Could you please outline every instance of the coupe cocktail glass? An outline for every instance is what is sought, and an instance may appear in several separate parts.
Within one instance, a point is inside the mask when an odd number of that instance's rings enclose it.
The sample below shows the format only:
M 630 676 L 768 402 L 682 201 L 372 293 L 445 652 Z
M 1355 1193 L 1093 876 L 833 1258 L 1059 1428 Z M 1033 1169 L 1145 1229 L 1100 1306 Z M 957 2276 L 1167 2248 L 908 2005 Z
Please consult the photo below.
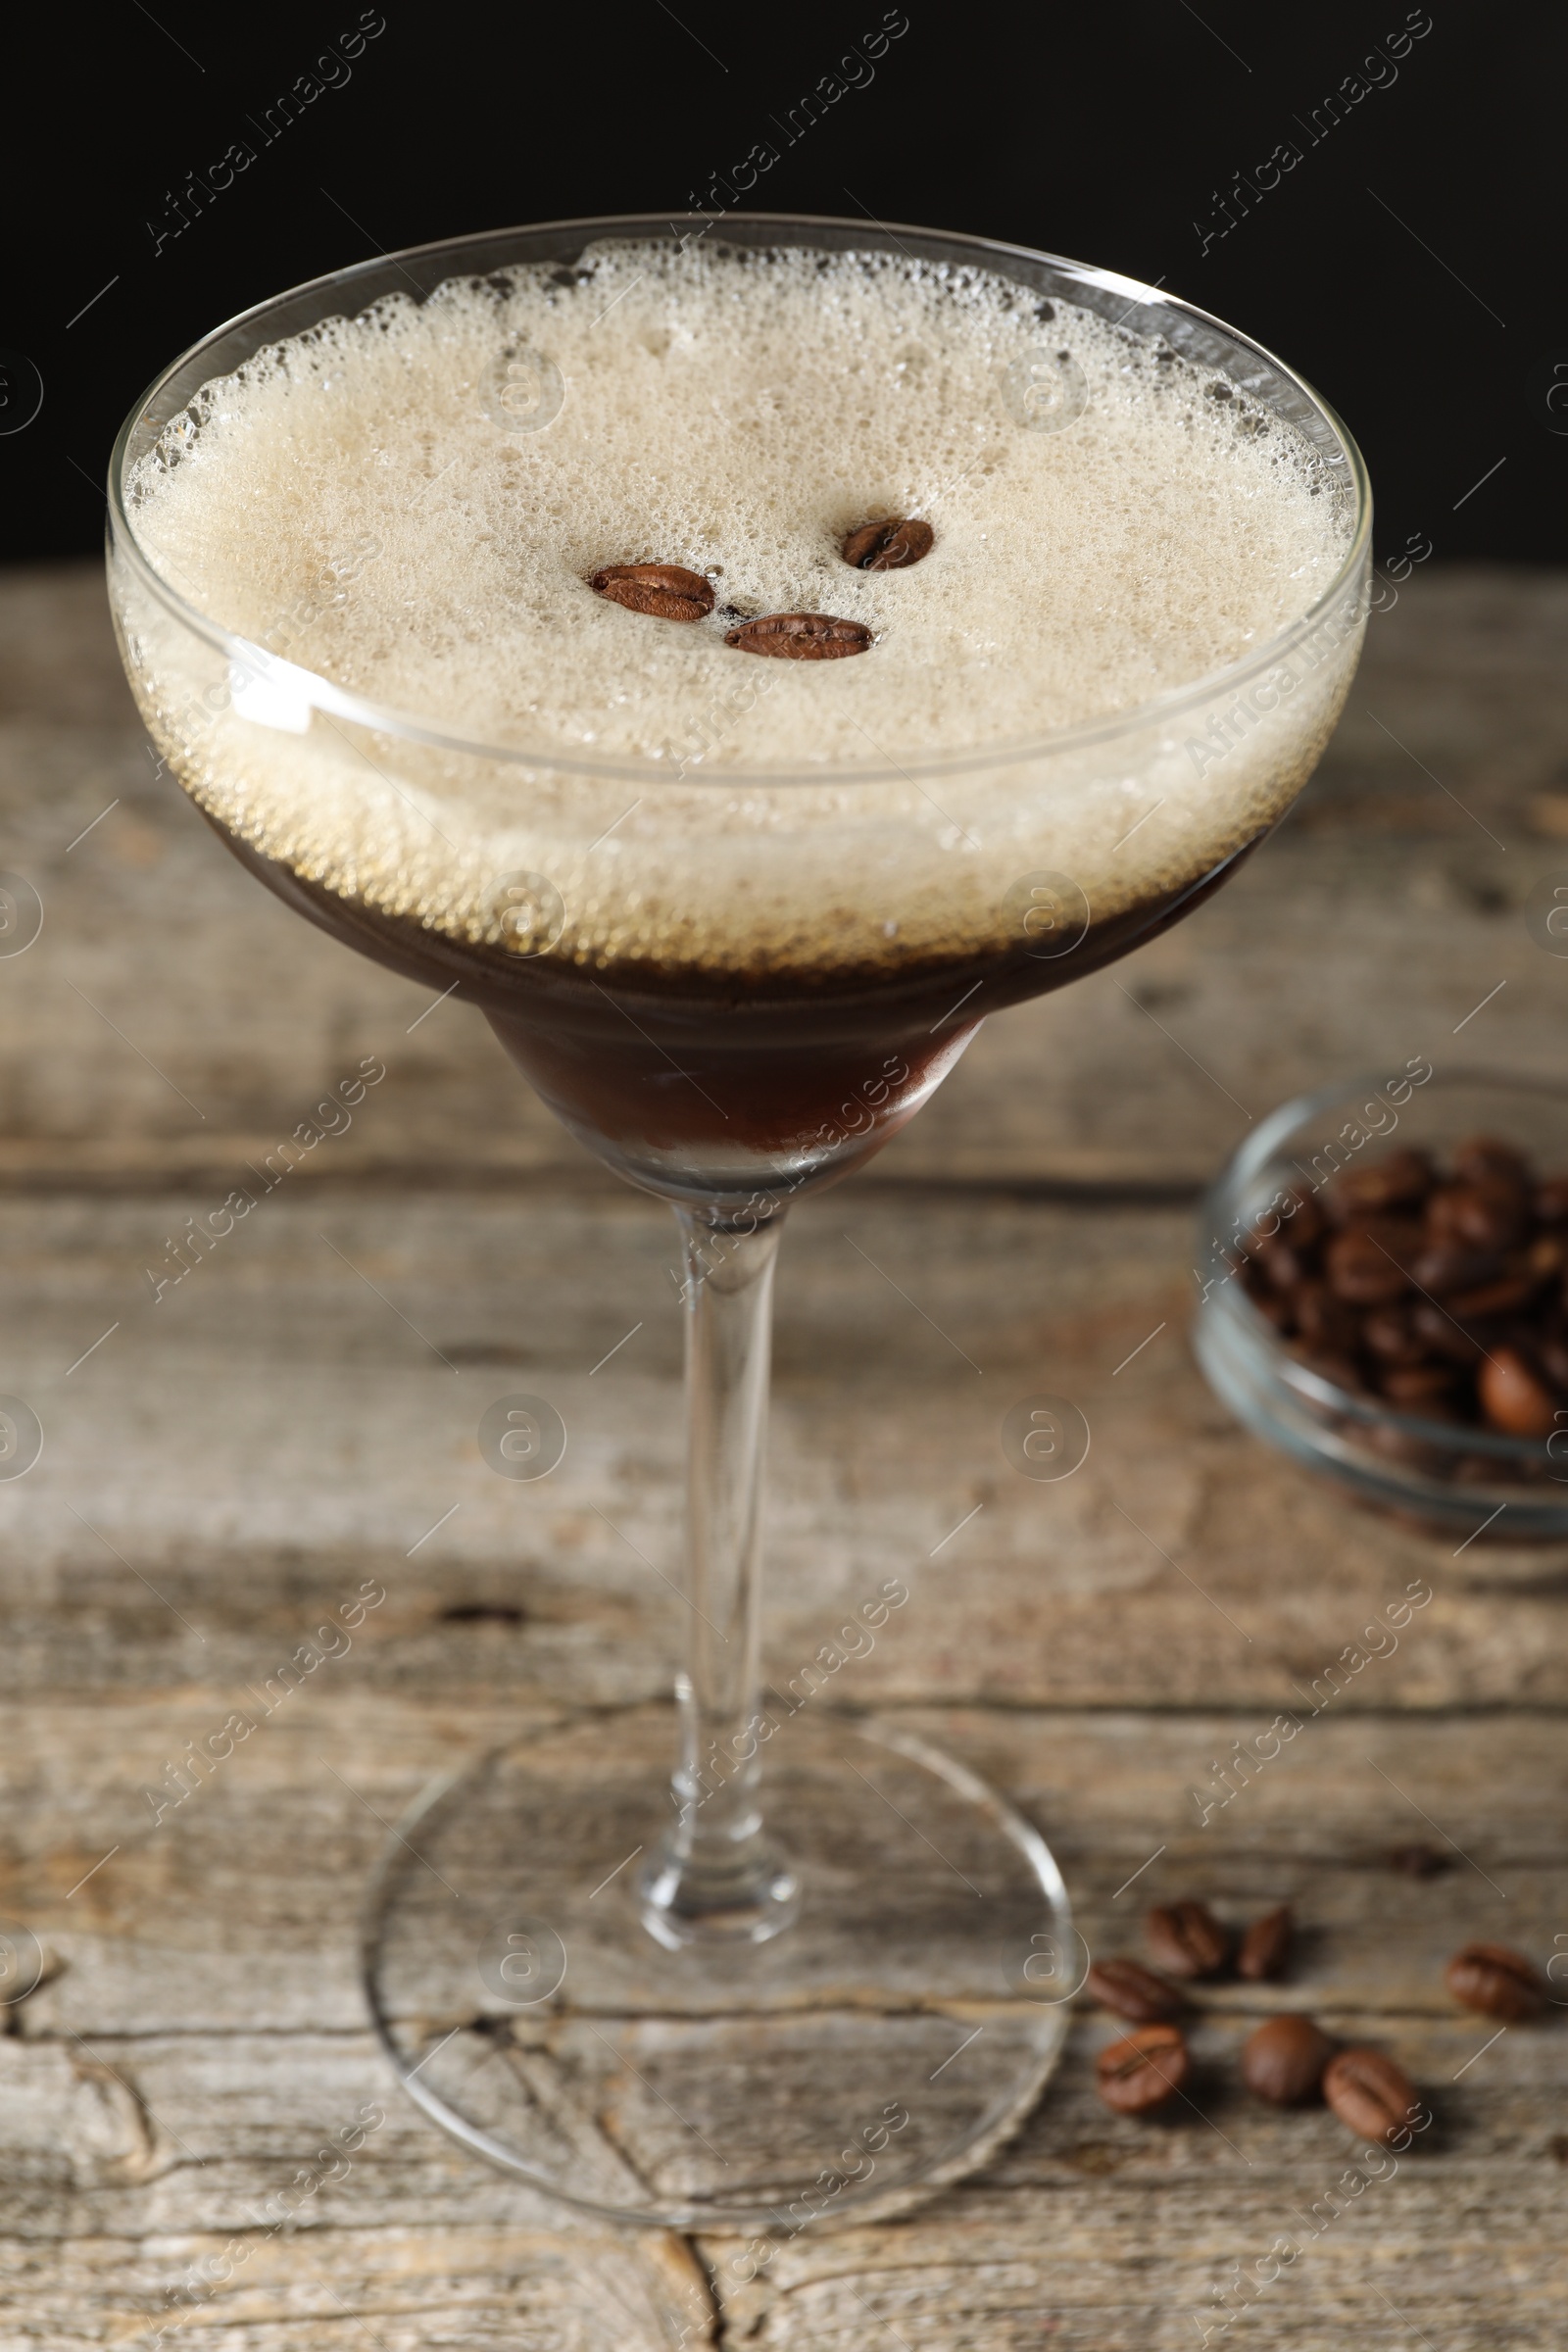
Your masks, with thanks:
M 369 1897 L 364 1973 L 376 2029 L 412 2097 L 467 2147 L 576 2205 L 643 2224 L 787 2234 L 809 2221 L 885 2213 L 975 2167 L 1018 2124 L 1052 2069 L 1088 1961 L 1038 1831 L 969 1771 L 902 1731 L 760 1683 L 760 1506 L 773 1266 L 788 1204 L 859 1166 L 916 1111 L 988 1013 L 1064 984 L 1137 946 L 1200 904 L 1277 820 L 1313 768 L 1348 688 L 1366 616 L 1370 505 L 1358 454 L 1329 410 L 1269 353 L 1184 303 L 1092 268 L 973 239 L 818 220 L 573 221 L 424 247 L 345 270 L 270 301 L 212 334 L 161 376 L 123 428 L 112 462 L 110 582 L 126 669 L 150 733 L 231 851 L 304 916 L 396 970 L 477 1005 L 543 1099 L 612 1169 L 673 1204 L 684 1248 L 689 1422 L 684 1661 L 668 1710 L 570 1716 L 427 1793 L 399 1827 Z M 1219 673 L 1042 740 L 881 757 L 793 771 L 609 757 L 467 735 L 448 718 L 383 706 L 226 626 L 137 537 L 137 468 L 157 450 L 179 457 L 200 388 L 318 322 L 525 263 L 574 264 L 599 239 L 667 242 L 683 235 L 750 248 L 882 252 L 1002 274 L 1041 305 L 1073 304 L 1203 368 L 1259 427 L 1297 435 L 1318 469 L 1332 576 L 1293 621 Z M 368 886 L 310 845 L 313 811 L 360 805 L 404 852 L 409 889 Z M 675 858 L 685 890 L 654 948 L 606 949 L 640 870 Z M 430 857 L 453 858 L 490 911 L 466 929 L 418 918 Z M 838 947 L 804 986 L 778 944 L 829 911 Z M 570 396 L 536 353 L 514 369 L 525 407 Z M 711 949 L 738 895 L 752 910 L 753 962 Z M 283 856 L 256 809 L 290 806 L 301 847 Z M 545 1419 L 518 1415 L 513 1450 L 549 1445 Z M 1103 845 L 1062 871 L 1066 812 L 1073 841 Z M 1044 389 L 1070 430 L 1072 386 Z

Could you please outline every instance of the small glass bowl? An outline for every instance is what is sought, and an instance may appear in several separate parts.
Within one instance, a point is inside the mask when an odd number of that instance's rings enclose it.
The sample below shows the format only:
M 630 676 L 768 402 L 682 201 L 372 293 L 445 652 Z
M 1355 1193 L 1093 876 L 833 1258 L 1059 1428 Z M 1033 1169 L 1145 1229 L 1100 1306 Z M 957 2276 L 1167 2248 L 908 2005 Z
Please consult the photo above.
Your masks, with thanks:
M 1391 1145 L 1426 1147 L 1443 1162 L 1466 1135 L 1493 1134 L 1525 1152 L 1542 1177 L 1568 1171 L 1568 1090 L 1546 1082 L 1463 1069 L 1440 1074 L 1420 1055 L 1400 1069 L 1302 1096 L 1281 1106 L 1251 1132 L 1205 1197 L 1197 1273 L 1201 1294 L 1194 1331 L 1195 1353 L 1213 1390 L 1246 1426 L 1310 1469 L 1334 1479 L 1358 1498 L 1439 1531 L 1461 1529 L 1474 1541 L 1568 1541 L 1568 1408 L 1549 1437 L 1524 1439 L 1398 1411 L 1375 1396 L 1348 1391 L 1300 1361 L 1250 1299 L 1234 1270 L 1241 1243 L 1273 1230 L 1279 1194 L 1323 1187 L 1338 1170 L 1369 1163 Z

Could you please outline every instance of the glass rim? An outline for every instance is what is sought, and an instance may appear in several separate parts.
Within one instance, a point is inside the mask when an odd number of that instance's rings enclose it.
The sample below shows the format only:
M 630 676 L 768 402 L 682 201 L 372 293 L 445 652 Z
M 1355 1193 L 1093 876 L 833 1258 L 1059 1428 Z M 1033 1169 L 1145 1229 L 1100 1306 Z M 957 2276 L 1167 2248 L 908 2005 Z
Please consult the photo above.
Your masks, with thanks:
M 732 210 L 716 216 L 696 212 L 579 217 L 437 239 L 342 267 L 267 297 L 207 331 L 159 371 L 124 418 L 110 454 L 107 490 L 109 543 L 169 613 L 243 669 L 283 671 L 310 707 L 378 733 L 452 754 L 542 769 L 658 784 L 683 783 L 762 789 L 797 783 L 834 787 L 1017 764 L 1136 733 L 1237 691 L 1313 635 L 1352 585 L 1367 554 L 1373 514 L 1370 482 L 1362 453 L 1335 410 L 1302 376 L 1266 346 L 1192 302 L 1120 273 L 1005 240 L 846 217 Z M 730 227 L 846 231 L 884 251 L 902 235 L 962 250 L 982 266 L 1009 259 L 1047 268 L 1070 280 L 1127 300 L 1128 307 L 1169 311 L 1238 346 L 1294 387 L 1339 442 L 1356 500 L 1354 528 L 1333 579 L 1295 620 L 1240 660 L 1130 708 L 1027 738 L 956 752 L 779 767 L 710 764 L 700 759 L 677 767 L 651 755 L 595 756 L 565 749 L 491 742 L 346 690 L 319 672 L 286 662 L 203 612 L 166 579 L 143 549 L 123 495 L 129 444 L 167 385 L 209 350 L 287 306 L 446 252 L 467 255 L 522 237 L 581 236 L 584 243 L 616 235 L 672 242 L 699 224 L 702 234 Z M 474 272 L 458 265 L 453 277 Z

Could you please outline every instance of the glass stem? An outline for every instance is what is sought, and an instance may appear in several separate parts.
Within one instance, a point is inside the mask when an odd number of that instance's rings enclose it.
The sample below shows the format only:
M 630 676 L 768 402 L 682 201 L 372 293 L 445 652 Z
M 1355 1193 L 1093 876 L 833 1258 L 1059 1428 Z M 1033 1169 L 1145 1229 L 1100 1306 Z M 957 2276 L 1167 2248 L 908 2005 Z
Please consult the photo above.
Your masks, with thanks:
M 683 1245 L 688 1429 L 684 1664 L 675 1684 L 680 1712 L 680 1754 L 672 1782 L 673 1824 L 642 1881 L 644 1924 L 666 1945 L 717 1940 L 760 1941 L 777 1933 L 795 1914 L 794 1878 L 763 1831 L 760 1802 L 759 1670 L 761 1583 L 761 1505 L 769 1377 L 772 1280 L 783 1212 L 745 1230 L 687 1207 L 675 1208 Z

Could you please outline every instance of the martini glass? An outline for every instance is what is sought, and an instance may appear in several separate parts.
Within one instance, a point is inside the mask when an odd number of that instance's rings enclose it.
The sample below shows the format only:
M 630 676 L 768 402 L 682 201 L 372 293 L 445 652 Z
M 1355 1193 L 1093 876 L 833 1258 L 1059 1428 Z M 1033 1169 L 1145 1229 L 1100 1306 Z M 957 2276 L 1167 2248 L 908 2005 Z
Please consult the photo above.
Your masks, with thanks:
M 980 2165 L 1025 2116 L 1054 2065 L 1088 1962 L 1050 1851 L 1035 1826 L 963 1766 L 893 1724 L 853 1717 L 821 1696 L 853 1629 L 834 1622 L 814 1659 L 760 1682 L 761 1501 L 773 1267 L 788 1205 L 858 1167 L 912 1116 L 990 1012 L 1062 985 L 1131 950 L 1200 904 L 1270 829 L 1311 772 L 1348 691 L 1366 618 L 1370 504 L 1359 455 L 1328 408 L 1280 361 L 1200 311 L 1105 271 L 977 239 L 811 219 L 567 221 L 427 246 L 344 270 L 268 302 L 208 336 L 163 374 L 121 431 L 111 471 L 110 593 L 131 688 L 165 759 L 233 853 L 302 915 L 396 970 L 478 1006 L 529 1081 L 590 1152 L 675 1209 L 684 1258 L 689 1431 L 682 1660 L 672 1706 L 568 1718 L 429 1789 L 398 1827 L 369 1892 L 363 1972 L 374 2027 L 411 2098 L 467 2148 L 562 2199 L 633 2224 L 752 2233 L 749 2277 L 799 2228 L 891 2212 Z M 1001 273 L 1041 303 L 1074 303 L 1203 368 L 1254 428 L 1293 432 L 1310 455 L 1336 553 L 1330 581 L 1293 623 L 1221 672 L 1042 740 L 884 757 L 797 772 L 725 765 L 722 743 L 680 766 L 470 736 L 448 716 L 376 705 L 307 662 L 287 632 L 265 643 L 230 628 L 137 537 L 137 466 L 182 455 L 203 386 L 322 320 L 542 260 L 575 267 L 599 239 L 667 241 L 714 233 L 730 246 L 894 252 Z M 568 392 L 547 352 L 524 350 L 486 390 L 497 434 L 547 427 Z M 1083 389 L 1048 358 L 999 395 L 997 431 L 1071 430 Z M 564 1433 L 546 1400 L 506 1400 L 495 1455 L 523 1477 L 550 1466 Z M 655 940 L 622 921 L 638 874 L 675 856 L 683 882 Z M 348 868 L 332 847 L 345 810 L 373 819 L 380 880 Z M 804 985 L 780 945 L 827 916 L 838 945 Z M 1068 1465 L 1071 1430 L 1042 1414 L 1017 1440 L 1031 1464 Z M 717 909 L 746 905 L 756 954 L 713 957 Z M 893 1578 L 857 1612 L 853 1642 L 874 1640 L 906 1590 Z M 462 871 L 466 922 L 420 919 L 441 878 Z M 1102 839 L 1107 854 L 1062 871 L 1065 818 L 1075 840 Z M 253 812 L 286 810 L 286 846 Z

